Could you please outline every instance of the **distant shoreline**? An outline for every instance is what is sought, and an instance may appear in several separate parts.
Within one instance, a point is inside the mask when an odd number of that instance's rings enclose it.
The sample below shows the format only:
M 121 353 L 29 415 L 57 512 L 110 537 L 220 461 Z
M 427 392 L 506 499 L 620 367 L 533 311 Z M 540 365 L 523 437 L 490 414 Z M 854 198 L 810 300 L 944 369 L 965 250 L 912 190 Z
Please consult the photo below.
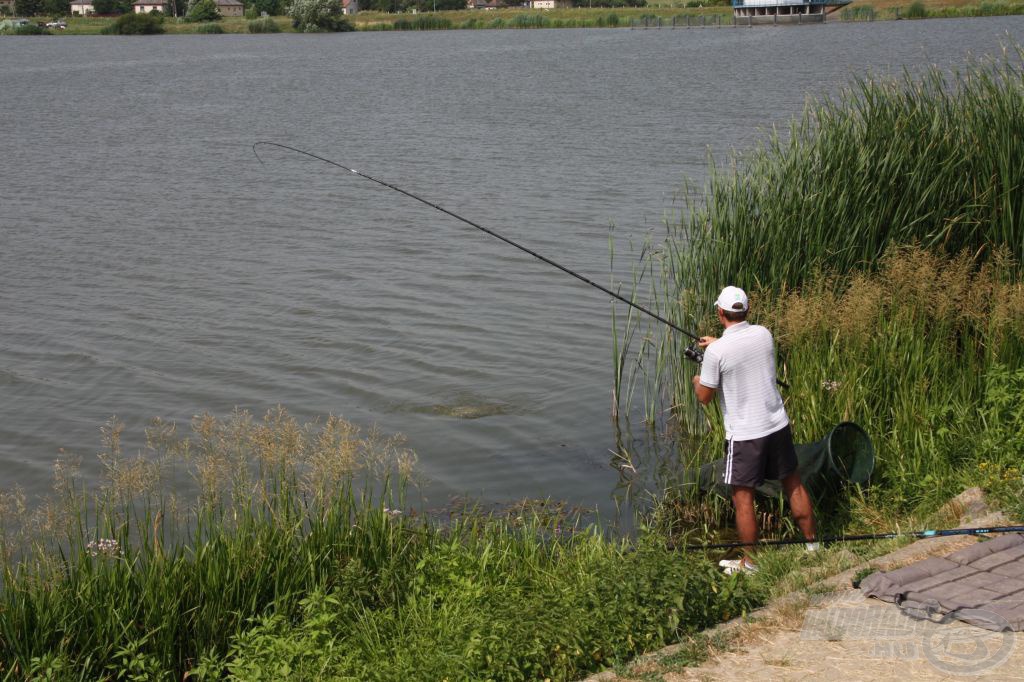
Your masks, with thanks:
M 549 10 L 514 8 L 495 10 L 461 10 L 414 13 L 361 12 L 348 18 L 358 31 L 497 29 L 506 28 L 661 28 L 672 29 L 733 27 L 732 7 L 728 6 L 685 7 L 683 0 L 675 0 L 646 7 L 594 8 L 585 7 Z M 934 18 L 964 18 L 982 16 L 1010 16 L 1024 14 L 1024 1 L 990 0 L 925 0 L 919 3 L 895 0 L 860 0 L 827 16 L 827 22 L 861 22 Z M 49 31 L 54 35 L 98 35 L 117 18 L 105 17 L 71 17 L 66 19 L 67 28 Z M 165 34 L 199 34 L 204 24 L 168 17 L 164 23 Z M 230 17 L 216 21 L 225 34 L 249 33 L 250 18 Z M 296 32 L 287 16 L 270 17 L 283 32 Z M 908 17 L 913 4 L 919 4 L 926 16 Z M 30 17 L 31 22 L 46 24 L 52 17 Z

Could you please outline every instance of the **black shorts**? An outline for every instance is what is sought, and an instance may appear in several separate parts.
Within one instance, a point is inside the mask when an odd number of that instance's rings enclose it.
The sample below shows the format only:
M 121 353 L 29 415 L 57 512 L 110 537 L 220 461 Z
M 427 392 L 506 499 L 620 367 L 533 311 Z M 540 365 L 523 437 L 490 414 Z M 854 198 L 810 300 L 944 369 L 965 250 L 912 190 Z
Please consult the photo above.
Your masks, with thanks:
M 725 446 L 725 466 L 723 474 L 723 482 L 728 485 L 756 487 L 762 484 L 766 479 L 781 480 L 797 469 L 797 459 L 790 424 L 767 436 L 751 440 L 727 440 Z

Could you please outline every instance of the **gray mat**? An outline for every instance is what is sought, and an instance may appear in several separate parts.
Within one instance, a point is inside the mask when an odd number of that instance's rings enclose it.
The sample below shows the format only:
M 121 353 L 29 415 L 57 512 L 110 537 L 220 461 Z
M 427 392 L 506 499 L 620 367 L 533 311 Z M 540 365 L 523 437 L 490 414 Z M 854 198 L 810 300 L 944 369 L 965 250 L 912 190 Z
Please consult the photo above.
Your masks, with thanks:
M 862 580 L 860 588 L 864 595 L 895 603 L 911 616 L 921 618 L 954 618 L 989 630 L 1000 631 L 1004 630 L 1021 631 L 1024 627 L 1024 534 L 1013 533 L 979 543 L 941 558 L 935 557 L 892 571 L 875 573 Z

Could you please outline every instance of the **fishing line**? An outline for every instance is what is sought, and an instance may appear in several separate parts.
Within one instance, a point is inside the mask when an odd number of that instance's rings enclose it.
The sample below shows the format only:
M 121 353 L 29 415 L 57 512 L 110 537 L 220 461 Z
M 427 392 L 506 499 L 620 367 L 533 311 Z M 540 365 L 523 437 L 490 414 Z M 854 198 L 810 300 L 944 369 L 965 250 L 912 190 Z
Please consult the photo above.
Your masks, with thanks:
M 530 255 L 537 259 L 562 271 L 614 298 L 655 319 L 695 341 L 700 340 L 697 335 L 681 327 L 658 314 L 638 304 L 570 269 L 496 232 L 402 188 L 313 153 L 284 144 L 267 141 L 259 141 L 252 145 L 253 151 L 260 163 L 265 165 L 256 148 L 261 145 L 272 146 L 298 153 L 342 169 L 411 198 L 477 229 Z M 691 360 L 700 361 L 688 354 Z
M 1001 526 L 997 527 L 962 528 L 896 532 L 822 537 L 814 541 L 826 544 L 859 541 L 893 539 L 902 537 L 927 538 L 969 535 L 970 536 L 989 534 L 1019 532 L 1024 533 L 1024 526 Z M 689 551 L 700 550 L 737 548 L 751 546 L 741 542 L 731 542 L 729 543 L 691 544 L 678 547 L 674 546 L 670 548 Z M 756 547 L 804 544 L 808 540 L 802 539 L 783 539 L 781 540 L 761 540 L 752 545 Z

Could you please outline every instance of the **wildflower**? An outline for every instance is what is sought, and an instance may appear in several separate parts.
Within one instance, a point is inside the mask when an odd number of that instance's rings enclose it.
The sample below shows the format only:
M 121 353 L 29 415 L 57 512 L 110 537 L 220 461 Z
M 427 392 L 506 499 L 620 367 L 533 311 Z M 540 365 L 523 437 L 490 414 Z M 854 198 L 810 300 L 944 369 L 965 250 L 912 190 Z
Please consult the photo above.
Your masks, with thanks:
M 839 390 L 842 384 L 838 381 L 834 380 L 824 380 L 822 383 L 822 388 L 828 392 L 833 393 Z
M 383 513 L 391 517 L 396 517 L 402 514 L 402 511 L 397 509 L 390 509 L 384 506 Z
M 86 549 L 90 556 L 95 557 L 102 556 L 104 557 L 115 558 L 121 555 L 121 549 L 118 540 L 111 538 L 104 538 L 97 541 L 91 541 L 86 545 Z

